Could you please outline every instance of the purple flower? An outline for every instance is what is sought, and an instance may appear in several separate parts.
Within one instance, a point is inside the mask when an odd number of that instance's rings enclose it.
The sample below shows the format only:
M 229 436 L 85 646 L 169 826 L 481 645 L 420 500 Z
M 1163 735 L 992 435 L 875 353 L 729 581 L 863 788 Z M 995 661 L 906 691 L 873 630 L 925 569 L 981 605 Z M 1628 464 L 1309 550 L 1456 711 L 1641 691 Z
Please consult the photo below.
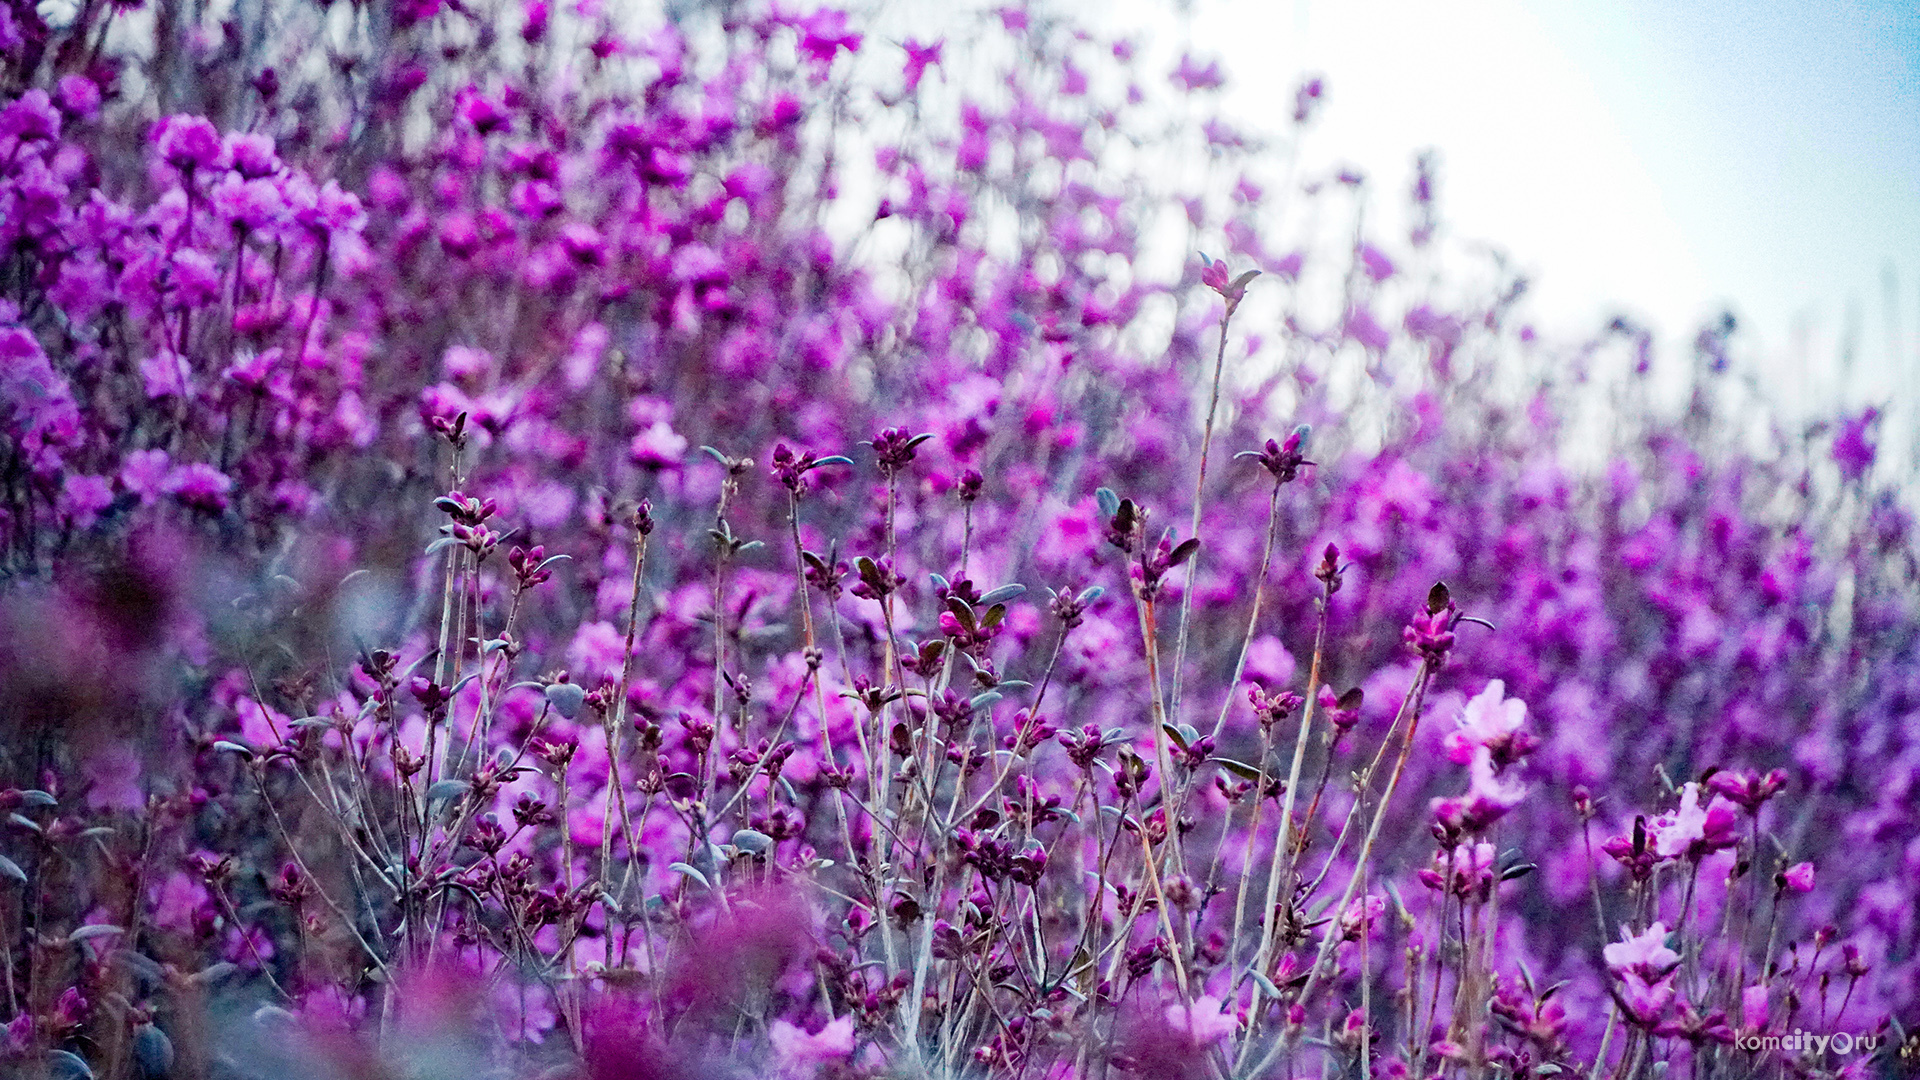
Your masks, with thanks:
M 776 1058 L 788 1076 L 814 1076 L 821 1066 L 850 1056 L 856 1044 L 856 1036 L 852 1017 L 843 1015 L 812 1033 L 784 1019 L 775 1020 L 769 1028 L 768 1035 Z
M 1729 800 L 1717 794 L 1707 808 L 1700 807 L 1700 784 L 1690 782 L 1681 788 L 1681 805 L 1672 813 L 1655 818 L 1648 826 L 1655 854 L 1665 859 L 1698 858 L 1710 852 L 1734 846 L 1739 841 L 1737 812 Z
M 161 487 L 163 491 L 191 507 L 211 512 L 220 512 L 227 508 L 229 494 L 234 487 L 233 479 L 212 466 L 204 463 L 194 463 L 172 468 Z
M 1183 55 L 1171 78 L 1176 85 L 1189 92 L 1217 89 L 1226 83 L 1218 60 L 1210 60 L 1203 68 L 1191 53 Z
M 165 492 L 164 487 L 171 468 L 170 457 L 164 449 L 132 451 L 126 457 L 117 478 L 121 487 L 138 497 L 142 506 L 150 506 Z
M 906 92 L 911 93 L 917 89 L 929 67 L 940 66 L 944 40 L 936 40 L 930 44 L 922 44 L 915 39 L 910 38 L 901 44 L 908 56 L 903 70 Z
M 1178 1002 L 1166 1007 L 1165 1016 L 1168 1027 L 1187 1041 L 1191 1047 L 1203 1050 L 1232 1035 L 1238 1028 L 1238 1020 L 1227 1008 L 1221 998 L 1211 995 L 1203 995 L 1190 1006 Z
M 76 529 L 87 529 L 96 522 L 101 511 L 105 510 L 113 501 L 112 485 L 108 477 L 77 474 L 68 475 L 63 481 L 61 496 L 62 512 Z
M 1444 745 L 1449 760 L 1457 764 L 1469 764 L 1481 748 L 1488 750 L 1495 765 L 1502 769 L 1522 759 L 1537 747 L 1539 739 L 1519 729 L 1526 719 L 1526 705 L 1516 698 L 1505 698 L 1505 682 L 1497 679 L 1489 682 L 1481 693 L 1470 699 L 1458 718 L 1456 730 L 1446 734 Z
M 666 420 L 662 419 L 654 422 L 634 437 L 629 446 L 629 456 L 635 463 L 656 468 L 677 469 L 683 464 L 689 443 L 685 437 L 676 433 Z
M 830 65 L 839 51 L 857 52 L 864 36 L 848 29 L 848 17 L 845 11 L 823 7 L 809 15 L 798 24 L 800 34 L 799 49 L 814 65 L 817 71 L 822 72 Z
M 1815 872 L 1813 862 L 1801 862 L 1787 869 L 1781 876 L 1781 882 L 1787 888 L 1799 893 L 1810 893 L 1815 887 Z
M 1832 447 L 1832 454 L 1845 480 L 1852 482 L 1860 480 L 1874 464 L 1878 451 L 1872 437 L 1880 415 L 1879 408 L 1869 407 L 1856 416 L 1842 420 Z
M 1375 283 L 1384 281 L 1395 273 L 1394 263 L 1373 244 L 1362 244 L 1359 250 L 1359 256 L 1364 273 Z
M 156 125 L 154 135 L 156 150 L 162 160 L 182 171 L 216 168 L 220 163 L 223 149 L 219 133 L 212 123 L 202 117 L 181 114 L 165 118 Z

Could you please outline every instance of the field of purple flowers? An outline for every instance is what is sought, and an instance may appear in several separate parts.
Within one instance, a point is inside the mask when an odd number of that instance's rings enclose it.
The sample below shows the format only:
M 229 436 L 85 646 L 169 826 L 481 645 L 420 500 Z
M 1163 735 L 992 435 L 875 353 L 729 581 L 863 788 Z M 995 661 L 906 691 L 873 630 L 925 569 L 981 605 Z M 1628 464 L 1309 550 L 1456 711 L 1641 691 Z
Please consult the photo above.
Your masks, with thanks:
M 1426 160 L 1410 192 L 1293 168 L 1326 89 L 1309 79 L 1266 134 L 1218 118 L 1219 68 L 1190 56 L 1170 73 L 1036 5 L 958 17 L 942 37 L 898 40 L 857 13 L 723 2 L 642 16 L 601 0 L 5 1 L 0 47 L 0 1049 L 7 1075 L 61 1079 L 907 1077 L 1886 1078 L 1920 1063 L 1920 579 L 1913 518 L 1876 455 L 1876 411 L 1786 427 L 1738 374 L 1739 327 L 1723 320 L 1674 357 L 1625 319 L 1573 344 L 1539 339 L 1518 312 L 1526 284 L 1499 261 L 1450 251 Z M 1380 234 L 1364 211 L 1404 200 L 1411 230 Z

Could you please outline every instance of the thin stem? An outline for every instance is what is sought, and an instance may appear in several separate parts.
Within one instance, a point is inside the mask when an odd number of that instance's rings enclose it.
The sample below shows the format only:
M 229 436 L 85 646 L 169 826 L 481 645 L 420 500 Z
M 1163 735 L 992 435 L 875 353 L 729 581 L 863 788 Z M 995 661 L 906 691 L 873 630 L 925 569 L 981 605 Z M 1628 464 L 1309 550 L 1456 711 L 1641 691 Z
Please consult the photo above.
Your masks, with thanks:
M 1234 306 L 1230 300 L 1219 321 L 1219 339 L 1195 485 L 1189 537 L 1199 537 L 1203 513 L 1203 493 L 1221 387 L 1228 330 Z M 1183 590 L 1168 713 L 1178 717 L 1191 624 L 1191 611 L 1201 553 L 1197 550 L 1188 561 Z

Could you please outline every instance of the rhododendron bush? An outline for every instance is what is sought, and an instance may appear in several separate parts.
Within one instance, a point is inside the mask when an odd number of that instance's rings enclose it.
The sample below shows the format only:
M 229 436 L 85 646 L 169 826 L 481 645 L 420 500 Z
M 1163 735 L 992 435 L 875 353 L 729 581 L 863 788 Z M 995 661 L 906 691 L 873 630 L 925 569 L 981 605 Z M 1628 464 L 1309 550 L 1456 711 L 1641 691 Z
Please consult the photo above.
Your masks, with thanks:
M 272 3 L 0 6 L 7 102 L 0 114 L 0 806 L 0 1055 L 13 1075 L 129 1077 L 384 1076 L 1630 1077 L 1891 1076 L 1911 1067 L 1920 1001 L 1914 902 L 1920 875 L 1920 620 L 1912 518 L 1876 461 L 1878 412 L 1789 428 L 1729 374 L 1744 344 L 1729 319 L 1671 358 L 1628 320 L 1556 345 L 1523 322 L 1524 280 L 1448 241 L 1426 158 L 1408 192 L 1300 156 L 1326 89 L 1309 79 L 1270 133 L 1239 131 L 1218 114 L 1219 67 L 1191 56 L 1170 71 L 1041 7 L 954 14 L 909 38 L 878 15 L 745 4 L 640 12 L 598 3 Z M 1405 231 L 1367 225 L 1384 204 L 1404 204 Z

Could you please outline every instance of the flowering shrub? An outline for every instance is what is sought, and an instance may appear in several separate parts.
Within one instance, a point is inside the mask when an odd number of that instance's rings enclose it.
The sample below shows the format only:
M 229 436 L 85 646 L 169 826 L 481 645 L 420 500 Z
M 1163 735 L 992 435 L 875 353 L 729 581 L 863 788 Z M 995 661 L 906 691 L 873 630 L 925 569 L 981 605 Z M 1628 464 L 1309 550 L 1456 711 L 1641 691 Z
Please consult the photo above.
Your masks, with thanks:
M 1766 423 L 1726 375 L 1731 323 L 1701 334 L 1685 411 L 1667 418 L 1650 387 L 1650 338 L 1627 322 L 1554 353 L 1515 314 L 1524 281 L 1443 277 L 1431 169 L 1422 161 L 1404 244 L 1362 230 L 1365 177 L 1267 177 L 1309 128 L 1324 87 L 1309 80 L 1274 146 L 1208 116 L 1219 67 L 1186 57 L 1162 88 L 1120 43 L 1016 6 L 898 46 L 845 12 L 733 6 L 640 29 L 593 5 L 404 3 L 350 12 L 289 0 L 234 7 L 218 25 L 179 9 L 0 7 L 10 101 L 0 113 L 3 644 L 0 881 L 8 1067 L 56 1076 L 704 1075 L 1385 1076 L 1895 1075 L 1916 1010 L 1920 631 L 1911 518 L 1874 476 L 1877 412 L 1794 433 Z M 1225 253 L 1156 278 L 1159 232 Z M 1280 197 L 1353 226 L 1329 242 Z M 1157 160 L 1205 162 L 1175 189 Z M 1603 456 L 1583 426 L 1608 415 Z

